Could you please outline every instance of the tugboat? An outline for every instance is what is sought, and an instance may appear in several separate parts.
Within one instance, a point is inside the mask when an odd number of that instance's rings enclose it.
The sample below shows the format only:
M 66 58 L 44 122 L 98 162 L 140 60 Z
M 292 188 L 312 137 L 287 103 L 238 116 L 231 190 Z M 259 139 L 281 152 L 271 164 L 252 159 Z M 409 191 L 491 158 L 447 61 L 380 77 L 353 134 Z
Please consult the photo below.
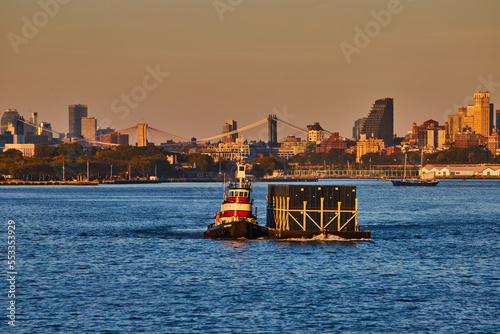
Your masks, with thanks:
M 214 214 L 215 222 L 209 225 L 207 229 L 204 233 L 204 238 L 240 238 L 253 239 L 263 237 L 267 235 L 267 228 L 256 223 L 257 211 L 253 212 L 253 199 L 251 199 L 251 182 L 245 177 L 246 168 L 244 163 L 238 163 L 235 177 L 228 185 L 228 195 L 224 189 L 224 195 L 221 210 Z

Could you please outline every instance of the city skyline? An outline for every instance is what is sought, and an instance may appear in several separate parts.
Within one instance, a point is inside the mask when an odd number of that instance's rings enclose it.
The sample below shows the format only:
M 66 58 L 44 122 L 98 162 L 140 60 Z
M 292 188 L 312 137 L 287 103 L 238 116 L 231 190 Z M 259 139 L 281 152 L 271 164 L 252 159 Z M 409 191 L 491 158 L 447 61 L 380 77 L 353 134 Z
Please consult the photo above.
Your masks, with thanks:
M 227 7 L 216 5 L 227 1 L 188 2 L 184 1 L 154 2 L 112 1 L 102 4 L 48 0 L 33 3 L 5 2 L 2 14 L 3 60 L 0 64 L 4 79 L 0 82 L 3 109 L 17 109 L 22 116 L 37 112 L 41 121 L 48 121 L 56 131 L 68 131 L 68 105 L 81 103 L 88 106 L 88 115 L 96 118 L 100 127 L 126 128 L 132 124 L 149 123 L 183 137 L 204 137 L 218 133 L 222 121 L 234 119 L 244 126 L 273 113 L 303 127 L 317 121 L 324 128 L 350 138 L 353 124 L 359 118 L 367 116 L 374 100 L 388 97 L 394 98 L 394 129 L 398 136 L 404 136 L 414 122 L 419 124 L 432 118 L 442 124 L 460 108 L 472 103 L 472 92 L 489 91 L 491 103 L 496 103 L 500 81 L 500 70 L 495 56 L 500 49 L 500 23 L 494 14 L 500 12 L 500 2 L 483 0 L 479 4 L 466 1 L 413 2 L 407 1 L 362 1 L 350 2 L 328 1 L 253 1 Z
M 14 134 L 20 133 L 13 129 L 19 125 L 28 130 L 22 130 L 23 133 L 30 132 L 30 126 L 33 126 L 35 135 L 40 134 L 40 129 L 47 128 L 53 133 L 70 140 L 89 140 L 95 143 L 100 141 L 99 136 L 112 132 L 133 132 L 138 131 L 138 146 L 145 146 L 149 143 L 157 145 L 160 143 L 150 142 L 146 137 L 147 123 L 139 123 L 126 129 L 98 128 L 96 117 L 87 117 L 87 105 L 78 104 L 68 106 L 69 114 L 69 132 L 63 133 L 51 128 L 51 123 L 45 122 L 38 122 L 38 113 L 33 111 L 28 123 L 24 120 L 24 115 L 20 115 L 16 109 L 6 109 L 2 116 L 2 135 L 6 130 Z M 443 148 L 445 138 L 448 144 L 453 144 L 457 134 L 470 133 L 484 136 L 485 140 L 496 133 L 500 119 L 500 110 L 495 110 L 489 98 L 489 92 L 474 92 L 474 104 L 459 108 L 457 114 L 448 115 L 448 121 L 439 127 L 439 123 L 431 118 L 422 124 L 426 130 L 432 122 L 434 130 L 438 128 L 442 130 L 439 147 Z M 355 121 L 352 131 L 352 136 L 341 139 L 357 141 L 370 138 L 383 139 L 385 148 L 394 146 L 396 139 L 411 139 L 415 145 L 415 121 L 405 136 L 399 137 L 393 136 L 394 121 L 393 98 L 384 98 L 375 101 L 368 115 Z M 292 137 L 294 141 L 300 137 L 305 136 L 304 140 L 315 142 L 319 145 L 324 139 L 325 131 L 317 121 L 292 135 L 287 134 L 291 128 L 294 132 L 301 127 L 279 119 L 276 115 L 269 115 L 265 124 L 266 118 L 242 128 L 247 135 L 242 134 L 241 139 L 245 139 L 251 142 L 262 142 L 264 138 L 263 128 L 268 128 L 268 143 L 272 146 L 287 141 Z M 178 137 L 155 128 L 148 129 L 162 134 L 179 142 L 210 142 L 217 139 L 219 142 L 234 141 L 239 137 L 236 120 L 229 120 L 222 125 L 222 134 L 203 139 L 194 137 L 190 139 Z M 22 120 L 19 123 L 9 121 L 18 117 Z M 254 137 L 255 129 L 260 129 L 258 137 Z M 278 132 L 277 121 L 282 123 Z M 340 131 L 333 131 L 338 136 Z M 278 134 L 281 139 L 278 142 Z M 250 133 L 245 131 L 250 129 Z

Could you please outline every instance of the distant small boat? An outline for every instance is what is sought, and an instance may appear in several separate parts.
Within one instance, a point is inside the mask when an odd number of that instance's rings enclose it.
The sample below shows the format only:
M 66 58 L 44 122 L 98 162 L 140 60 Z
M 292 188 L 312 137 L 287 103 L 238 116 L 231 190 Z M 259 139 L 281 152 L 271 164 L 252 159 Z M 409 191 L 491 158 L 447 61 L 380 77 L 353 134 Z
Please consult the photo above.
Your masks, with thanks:
M 439 182 L 439 180 L 430 180 L 410 179 L 405 179 L 401 180 L 391 180 L 394 186 L 436 186 Z
M 428 180 L 420 178 L 421 179 L 406 179 L 406 168 L 407 156 L 405 153 L 405 159 L 404 172 L 403 179 L 391 180 L 390 180 L 393 184 L 393 186 L 436 186 L 441 181 L 433 179 L 428 179 Z M 422 177 L 423 155 L 423 151 L 421 155 L 420 176 Z

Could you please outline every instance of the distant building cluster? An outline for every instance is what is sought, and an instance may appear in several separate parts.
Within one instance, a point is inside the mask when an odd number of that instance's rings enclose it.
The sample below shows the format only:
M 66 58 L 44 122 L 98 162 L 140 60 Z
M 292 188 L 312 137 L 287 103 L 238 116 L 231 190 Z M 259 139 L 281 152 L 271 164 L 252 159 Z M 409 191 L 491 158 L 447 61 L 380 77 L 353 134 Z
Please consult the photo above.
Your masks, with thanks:
M 447 122 L 443 125 L 439 125 L 437 121 L 431 119 L 420 125 L 413 123 L 411 131 L 402 142 L 403 146 L 410 149 L 418 149 L 432 152 L 448 149 L 452 147 L 465 148 L 476 146 L 482 147 L 490 151 L 491 155 L 495 156 L 500 154 L 499 145 L 500 138 L 498 130 L 500 119 L 500 110 L 494 111 L 494 106 L 490 101 L 490 96 L 489 92 L 475 92 L 474 97 L 473 104 L 465 107 L 458 108 L 457 114 L 449 115 Z
M 128 145 L 129 141 L 128 134 L 120 134 L 109 128 L 101 129 L 97 126 L 97 119 L 93 117 L 88 117 L 88 105 L 77 104 L 68 106 L 69 133 L 60 133 L 53 130 L 51 124 L 47 122 L 39 122 L 37 111 L 32 113 L 28 121 L 18 113 L 17 109 L 6 109 L 1 118 L 0 149 L 16 149 L 22 152 L 24 156 L 32 156 L 34 152 L 34 145 L 44 143 L 51 145 L 56 145 L 61 143 L 78 142 L 85 146 L 104 145 L 112 144 L 119 145 Z
M 41 143 L 53 143 L 55 139 L 54 138 L 50 123 L 44 122 L 39 123 L 37 112 L 32 112 L 30 119 L 27 121 L 18 113 L 17 109 L 7 109 L 2 116 L 1 120 L 0 147 L 8 149 L 19 149 L 25 156 L 29 156 L 33 155 L 35 145 Z
M 122 145 L 129 145 L 129 139 L 128 134 L 120 134 L 109 128 L 102 129 L 97 126 L 97 119 L 93 117 L 88 117 L 88 105 L 76 104 L 68 106 L 69 131 L 65 137 L 65 142 L 72 141 L 76 141 L 90 145 L 105 145 L 109 144 Z
M 490 102 L 490 92 L 476 92 L 474 95 L 473 104 L 466 107 L 459 108 L 457 114 L 448 116 L 448 122 L 444 125 L 447 129 L 446 135 L 448 142 L 451 146 L 459 147 L 482 146 L 487 148 L 491 154 L 495 156 L 500 154 L 499 146 L 500 134 L 498 130 L 500 125 L 500 110 L 494 110 L 494 104 Z

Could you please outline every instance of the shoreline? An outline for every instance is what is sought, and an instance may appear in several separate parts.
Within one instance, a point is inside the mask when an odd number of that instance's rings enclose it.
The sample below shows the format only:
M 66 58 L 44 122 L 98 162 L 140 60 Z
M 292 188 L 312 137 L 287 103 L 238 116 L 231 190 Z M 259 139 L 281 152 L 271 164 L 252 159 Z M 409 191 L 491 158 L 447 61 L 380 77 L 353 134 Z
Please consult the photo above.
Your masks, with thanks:
M 0 186 L 4 186 L 43 185 L 57 185 L 80 186 L 96 186 L 100 184 L 111 185 L 134 184 L 147 184 L 170 183 L 219 183 L 223 180 L 215 179 L 166 179 L 164 180 L 116 180 L 72 181 L 26 181 L 20 180 L 4 181 L 0 181 Z M 300 179 L 259 179 L 253 180 L 254 183 L 293 182 L 319 182 L 322 180 L 383 180 L 389 181 L 392 179 L 399 179 L 397 178 L 391 178 L 371 176 L 359 176 L 347 177 L 345 176 L 316 178 Z M 500 180 L 500 177 L 490 176 L 448 176 L 446 177 L 439 177 L 433 178 L 440 180 Z
M 96 181 L 30 181 L 16 180 L 14 181 L 0 181 L 0 186 L 8 186 L 13 185 L 11 186 L 33 185 L 66 185 L 89 186 L 97 186 L 99 183 Z

